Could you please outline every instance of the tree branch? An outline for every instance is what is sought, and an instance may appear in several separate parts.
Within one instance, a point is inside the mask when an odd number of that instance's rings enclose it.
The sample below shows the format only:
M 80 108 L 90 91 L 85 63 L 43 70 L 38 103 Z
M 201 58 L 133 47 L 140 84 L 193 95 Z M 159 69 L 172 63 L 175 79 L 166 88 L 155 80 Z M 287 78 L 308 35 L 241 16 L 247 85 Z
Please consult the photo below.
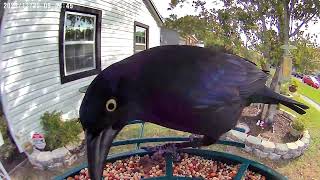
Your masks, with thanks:
M 288 14 L 291 16 L 289 16 L 290 20 L 290 22 L 292 25 L 293 21 L 293 13 L 292 12 L 295 4 L 297 0 L 292 0 L 291 3 Z M 290 35 L 292 32 L 293 27 L 291 26 L 290 29 Z
M 263 14 L 261 17 L 262 24 L 263 30 L 263 31 L 267 31 L 266 22 L 266 20 Z
M 291 3 L 289 10 L 289 14 L 292 14 L 292 11 L 294 7 L 294 5 L 296 2 L 296 0 L 292 0 Z
M 289 38 L 296 35 L 299 31 L 303 25 L 310 21 L 317 13 L 312 14 L 310 17 L 309 17 L 303 20 L 301 24 L 296 28 L 294 32 L 289 35 Z

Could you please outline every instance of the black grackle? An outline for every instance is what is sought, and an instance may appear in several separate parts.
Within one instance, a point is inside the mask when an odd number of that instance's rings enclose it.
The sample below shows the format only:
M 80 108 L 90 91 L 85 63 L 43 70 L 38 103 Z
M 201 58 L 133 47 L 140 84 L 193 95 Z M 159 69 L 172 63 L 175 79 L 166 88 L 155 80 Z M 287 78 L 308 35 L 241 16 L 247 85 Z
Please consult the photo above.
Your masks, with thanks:
M 235 127 L 237 121 L 241 114 L 243 108 L 253 103 L 282 104 L 301 114 L 305 113 L 307 106 L 274 92 L 265 86 L 268 75 L 250 62 L 237 56 L 204 48 L 188 46 L 162 46 L 146 50 L 113 64 L 101 72 L 92 82 L 87 90 L 80 109 L 80 120 L 86 133 L 88 166 L 91 179 L 96 180 L 100 179 L 102 173 L 104 160 L 109 151 L 112 141 L 129 120 L 139 119 L 166 127 L 205 136 L 201 140 L 177 144 L 177 148 L 181 147 L 209 145 L 215 142 L 222 134 Z

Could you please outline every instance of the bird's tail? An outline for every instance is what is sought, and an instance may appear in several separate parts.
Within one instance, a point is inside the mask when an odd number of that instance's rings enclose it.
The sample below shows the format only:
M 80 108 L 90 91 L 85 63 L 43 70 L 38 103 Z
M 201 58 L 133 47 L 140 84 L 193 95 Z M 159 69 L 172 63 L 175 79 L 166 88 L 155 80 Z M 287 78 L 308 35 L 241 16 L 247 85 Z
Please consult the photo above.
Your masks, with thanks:
M 299 102 L 281 95 L 280 94 L 273 91 L 269 88 L 265 86 L 265 87 L 261 92 L 257 93 L 258 97 L 259 98 L 254 98 L 260 102 L 256 102 L 256 103 L 275 104 L 282 104 L 300 114 L 304 114 L 306 113 L 305 110 L 308 109 L 309 109 L 309 107 Z

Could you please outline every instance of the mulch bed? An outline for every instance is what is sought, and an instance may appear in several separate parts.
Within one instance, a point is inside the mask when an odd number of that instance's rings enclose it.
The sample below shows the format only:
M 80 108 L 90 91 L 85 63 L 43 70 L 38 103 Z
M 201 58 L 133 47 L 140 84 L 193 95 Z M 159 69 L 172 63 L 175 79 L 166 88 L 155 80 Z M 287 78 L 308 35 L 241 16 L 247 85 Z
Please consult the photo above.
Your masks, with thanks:
M 260 127 L 256 125 L 257 121 L 260 120 L 260 112 L 259 108 L 254 106 L 250 106 L 250 107 L 245 108 L 242 113 L 242 117 L 238 121 L 248 125 L 250 129 L 249 135 L 258 136 L 262 137 L 262 138 L 272 142 L 281 143 L 285 143 L 292 142 L 297 140 L 298 139 L 292 136 L 291 136 L 289 132 L 291 120 L 280 114 L 276 114 L 274 117 L 274 127 L 272 131 L 272 127 L 268 127 L 263 129 Z
M 21 163 L 26 159 L 27 159 L 26 155 L 24 153 L 20 153 L 17 148 L 15 148 L 10 156 L 11 157 L 5 158 L 3 158 L 0 154 L 0 160 L 7 172 L 9 172 L 15 168 L 15 167 Z
M 3 136 L 4 139 L 4 143 L 1 147 L 0 145 L 0 160 L 7 172 L 9 172 L 14 168 L 21 163 L 27 158 L 25 154 L 24 153 L 20 153 L 15 144 L 7 128 L 7 126 L 2 115 L 3 115 L 0 111 L 0 126 L 1 132 Z

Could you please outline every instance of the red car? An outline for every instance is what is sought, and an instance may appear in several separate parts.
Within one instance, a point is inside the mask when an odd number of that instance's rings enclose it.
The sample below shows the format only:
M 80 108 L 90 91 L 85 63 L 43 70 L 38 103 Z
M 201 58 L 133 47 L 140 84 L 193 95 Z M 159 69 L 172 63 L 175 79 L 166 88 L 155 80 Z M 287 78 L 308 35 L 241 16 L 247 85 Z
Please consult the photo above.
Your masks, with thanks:
M 317 89 L 320 87 L 320 85 L 316 78 L 312 76 L 304 76 L 303 78 L 303 82 Z

